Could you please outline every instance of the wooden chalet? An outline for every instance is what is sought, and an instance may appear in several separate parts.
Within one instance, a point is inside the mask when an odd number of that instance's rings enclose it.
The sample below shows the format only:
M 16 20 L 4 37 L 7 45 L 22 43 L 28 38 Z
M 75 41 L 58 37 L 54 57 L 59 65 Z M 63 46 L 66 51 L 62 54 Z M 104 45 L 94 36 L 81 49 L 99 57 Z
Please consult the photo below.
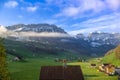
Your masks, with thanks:
M 84 79 L 80 66 L 69 66 L 65 67 L 61 66 L 42 66 L 41 68 L 40 75 L 40 79 L 38 80 L 84 80 Z

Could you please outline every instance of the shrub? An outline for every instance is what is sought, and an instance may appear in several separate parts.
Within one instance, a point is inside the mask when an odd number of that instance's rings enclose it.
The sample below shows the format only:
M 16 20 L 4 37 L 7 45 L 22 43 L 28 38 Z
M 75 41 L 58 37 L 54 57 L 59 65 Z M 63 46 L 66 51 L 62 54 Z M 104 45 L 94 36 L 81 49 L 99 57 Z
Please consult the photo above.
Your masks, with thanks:
M 0 80 L 10 80 L 10 78 L 8 74 L 7 66 L 6 61 L 6 56 L 5 49 L 2 42 L 3 42 L 3 39 L 0 38 Z

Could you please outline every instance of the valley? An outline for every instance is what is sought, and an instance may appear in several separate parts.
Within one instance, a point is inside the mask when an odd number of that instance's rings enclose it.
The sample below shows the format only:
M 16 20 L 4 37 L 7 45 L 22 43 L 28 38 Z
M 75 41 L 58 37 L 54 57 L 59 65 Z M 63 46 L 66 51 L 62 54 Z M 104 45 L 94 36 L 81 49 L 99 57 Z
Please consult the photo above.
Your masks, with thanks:
M 30 59 L 29 58 L 27 62 L 10 62 L 8 66 L 9 72 L 10 70 L 11 79 L 14 80 L 39 80 L 40 72 L 40 67 L 43 66 L 53 66 L 58 65 L 56 66 L 61 65 L 62 65 L 62 63 L 56 62 L 54 61 L 52 57 L 47 59 L 44 58 Z M 68 65 L 80 65 L 83 73 L 84 77 L 85 80 L 94 80 L 98 79 L 96 80 L 102 80 L 100 79 L 105 80 L 118 80 L 118 77 L 116 76 L 109 76 L 102 72 L 98 72 L 97 69 L 93 68 L 92 69 L 89 62 L 78 62 L 74 61 L 76 62 L 69 62 Z
M 120 80 L 120 0 L 0 0 L 0 80 Z
M 68 33 L 54 25 L 44 24 L 29 24 L 27 25 L 22 24 L 11 26 L 10 26 L 3 30 L 8 32 L 1 32 L 2 36 L 1 37 L 5 38 L 4 41 L 4 45 L 6 49 L 7 55 L 8 71 L 9 69 L 10 75 L 12 80 L 39 80 L 41 66 L 62 66 L 63 64 L 62 60 L 64 59 L 68 60 L 67 65 L 77 65 L 81 66 L 81 67 L 83 74 L 85 80 L 112 80 L 117 80 L 119 76 L 113 75 L 115 76 L 109 76 L 102 72 L 99 72 L 97 68 L 93 68 L 92 69 L 91 64 L 96 64 L 98 68 L 102 63 L 110 63 L 116 66 L 120 66 L 120 60 L 115 56 L 118 55 L 119 57 L 119 48 L 117 48 L 117 53 L 115 52 L 116 50 L 116 46 L 120 43 L 119 39 L 120 35 L 119 33 L 100 33 L 96 32 L 90 33 L 87 37 L 80 33 L 75 36 L 72 36 L 68 34 Z M 100 58 L 101 60 L 99 63 L 96 58 Z

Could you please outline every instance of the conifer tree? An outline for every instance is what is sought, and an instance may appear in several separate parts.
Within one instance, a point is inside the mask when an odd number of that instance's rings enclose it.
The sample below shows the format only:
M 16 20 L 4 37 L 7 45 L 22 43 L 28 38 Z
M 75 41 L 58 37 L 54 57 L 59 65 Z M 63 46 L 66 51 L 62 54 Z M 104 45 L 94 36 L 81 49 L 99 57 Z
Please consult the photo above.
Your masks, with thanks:
M 10 80 L 10 78 L 8 74 L 7 66 L 6 61 L 6 56 L 5 49 L 3 45 L 3 40 L 4 39 L 0 38 L 0 80 Z

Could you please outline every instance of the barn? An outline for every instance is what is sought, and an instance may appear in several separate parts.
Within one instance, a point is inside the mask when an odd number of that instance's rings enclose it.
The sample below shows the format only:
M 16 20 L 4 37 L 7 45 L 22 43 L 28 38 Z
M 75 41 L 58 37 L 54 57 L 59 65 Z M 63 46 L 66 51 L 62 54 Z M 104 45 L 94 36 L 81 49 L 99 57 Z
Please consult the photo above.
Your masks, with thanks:
M 84 79 L 81 68 L 79 67 L 81 66 L 69 66 L 65 67 L 61 66 L 42 66 L 40 72 L 40 76 L 39 80 L 84 80 Z

